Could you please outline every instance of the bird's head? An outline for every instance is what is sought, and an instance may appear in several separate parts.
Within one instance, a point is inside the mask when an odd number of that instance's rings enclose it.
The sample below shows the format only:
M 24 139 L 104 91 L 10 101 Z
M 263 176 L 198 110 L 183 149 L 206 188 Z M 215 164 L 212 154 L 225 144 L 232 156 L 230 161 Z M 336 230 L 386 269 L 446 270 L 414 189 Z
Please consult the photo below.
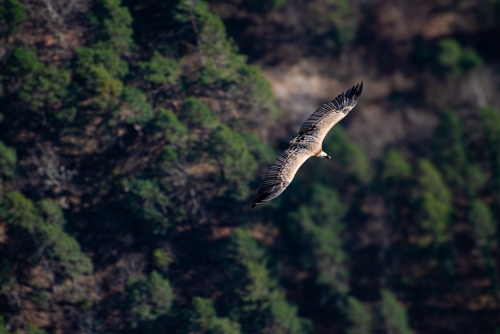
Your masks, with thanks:
M 325 152 L 321 151 L 321 153 L 317 156 L 320 158 L 331 159 L 331 156 L 327 155 Z

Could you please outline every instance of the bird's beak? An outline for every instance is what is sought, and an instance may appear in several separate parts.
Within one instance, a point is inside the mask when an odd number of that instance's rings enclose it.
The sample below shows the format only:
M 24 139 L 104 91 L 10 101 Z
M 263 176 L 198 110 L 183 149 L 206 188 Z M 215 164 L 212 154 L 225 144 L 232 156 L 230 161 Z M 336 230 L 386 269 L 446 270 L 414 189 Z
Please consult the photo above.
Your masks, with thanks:
M 328 156 L 325 158 L 330 159 L 331 159 L 331 156 Z

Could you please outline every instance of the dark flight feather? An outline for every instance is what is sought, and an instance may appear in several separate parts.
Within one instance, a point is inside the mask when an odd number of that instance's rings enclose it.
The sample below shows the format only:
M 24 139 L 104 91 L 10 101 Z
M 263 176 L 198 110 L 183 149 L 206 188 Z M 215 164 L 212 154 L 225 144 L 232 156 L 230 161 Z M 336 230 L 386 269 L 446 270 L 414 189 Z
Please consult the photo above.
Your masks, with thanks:
M 266 175 L 265 179 L 258 192 L 252 204 L 252 208 L 256 207 L 264 202 L 275 198 L 281 194 L 285 190 L 289 183 L 289 182 L 284 180 L 280 178 L 280 173 L 284 164 L 286 163 L 292 151 L 287 149 L 277 158 L 273 164 L 269 169 Z
M 361 94 L 363 89 L 363 82 L 360 82 L 345 92 L 339 95 L 334 99 L 330 102 L 323 105 L 314 112 L 306 121 L 301 127 L 299 131 L 299 135 L 306 134 L 311 131 L 315 129 L 317 124 L 327 115 L 332 111 L 343 112 L 347 112 L 351 110 L 356 105 Z

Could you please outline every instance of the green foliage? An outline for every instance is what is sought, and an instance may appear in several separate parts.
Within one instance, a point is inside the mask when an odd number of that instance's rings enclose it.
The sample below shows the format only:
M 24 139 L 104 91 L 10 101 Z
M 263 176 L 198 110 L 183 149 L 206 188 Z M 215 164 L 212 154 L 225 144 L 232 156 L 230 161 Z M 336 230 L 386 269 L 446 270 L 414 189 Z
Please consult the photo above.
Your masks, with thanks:
M 495 238 L 496 234 L 496 223 L 494 220 L 493 215 L 489 208 L 485 203 L 480 200 L 476 199 L 472 203 L 471 207 L 469 211 L 468 217 L 472 224 L 473 235 L 476 241 L 477 245 L 482 247 L 490 245 Z
M 181 0 L 176 7 L 176 13 L 175 18 L 177 22 L 190 25 L 195 30 L 197 47 L 200 64 L 198 82 L 207 89 L 220 89 L 216 94 L 224 97 L 232 96 L 241 103 L 240 109 L 247 109 L 249 115 L 256 115 L 256 110 L 269 111 L 274 115 L 278 113 L 273 101 L 273 96 L 269 84 L 257 67 L 246 64 L 246 58 L 238 53 L 233 41 L 227 36 L 223 22 L 218 16 L 211 12 L 207 3 L 201 0 L 195 1 Z M 257 117 L 253 117 L 251 121 L 255 121 Z
M 131 47 L 133 42 L 132 37 L 133 31 L 131 27 L 133 19 L 127 8 L 121 5 L 121 0 L 103 0 L 103 6 L 107 12 L 107 14 L 103 21 L 104 31 L 116 51 L 121 54 L 128 51 Z
M 265 257 L 265 253 L 263 249 L 258 246 L 257 242 L 253 239 L 248 231 L 241 228 L 237 228 L 234 232 L 231 237 L 231 242 L 229 248 L 229 254 L 234 257 L 237 261 L 242 263 L 249 262 L 254 262 L 263 260 Z
M 472 49 L 463 49 L 457 41 L 452 39 L 442 39 L 439 43 L 437 58 L 436 63 L 438 70 L 447 75 L 459 75 L 467 72 L 474 68 L 482 65 L 483 61 L 479 55 Z
M 438 62 L 439 66 L 443 68 L 446 72 L 454 74 L 458 74 L 460 71 L 460 64 L 462 49 L 459 43 L 452 39 L 447 39 L 440 41 L 439 46 Z
M 448 111 L 440 115 L 440 122 L 435 132 L 433 140 L 433 153 L 435 154 L 437 163 L 443 172 L 445 178 L 448 183 L 458 187 L 463 187 L 465 182 L 463 172 L 465 170 L 467 163 L 467 157 L 465 147 L 463 126 L 461 121 L 455 113 Z
M 8 64 L 9 71 L 18 77 L 26 78 L 26 77 L 37 74 L 43 71 L 44 67 L 43 63 L 39 60 L 36 54 L 32 51 L 26 48 L 22 47 L 15 47 L 11 52 L 9 57 Z
M 117 97 L 122 93 L 123 87 L 123 83 L 119 80 L 113 77 L 101 64 L 97 66 L 92 66 L 90 69 L 90 81 L 93 89 L 98 96 L 98 99 L 94 99 L 94 103 L 102 109 L 106 108 L 106 107 L 116 103 Z
M 200 80 L 202 84 L 209 85 L 226 86 L 236 84 L 240 79 L 239 70 L 245 66 L 245 58 L 237 53 L 234 44 L 227 37 L 225 27 L 221 19 L 209 10 L 208 4 L 204 1 L 191 2 L 186 0 L 182 0 L 177 7 L 178 14 L 176 19 L 182 22 L 186 22 L 192 18 L 195 20 L 199 31 L 197 38 L 197 45 L 201 63 Z
M 6 197 L 9 203 L 9 217 L 7 221 L 12 224 L 20 226 L 26 229 L 31 232 L 34 232 L 37 227 L 41 226 L 43 222 L 42 218 L 38 215 L 38 211 L 32 202 L 17 191 L 9 192 Z
M 194 297 L 192 302 L 194 310 L 191 322 L 195 325 L 196 329 L 204 333 L 217 334 L 240 334 L 241 332 L 239 324 L 227 318 L 218 318 L 213 303 L 210 299 L 206 299 L 198 297 Z
M 17 282 L 17 278 L 15 274 L 15 264 L 13 261 L 7 260 L 3 260 L 5 261 L 0 262 L 0 292 L 4 292 L 13 287 Z M 0 327 L 1 329 L 2 322 L 0 321 Z M 4 318 L 0 317 L 1 321 Z
M 467 182 L 466 183 L 467 188 L 469 196 L 473 196 L 477 191 L 478 189 L 483 188 L 488 180 L 488 176 L 487 175 L 478 164 L 470 162 L 466 167 L 465 173 Z
M 85 80 L 86 87 L 89 91 L 90 95 L 95 97 L 91 100 L 95 107 L 101 110 L 117 106 L 123 90 L 123 84 L 121 80 L 129 71 L 127 63 L 120 58 L 120 53 L 116 51 L 108 45 L 102 43 L 93 48 L 85 47 L 77 49 L 77 54 L 75 63 L 76 67 L 75 72 Z
M 106 71 L 110 73 L 111 76 L 121 78 L 127 74 L 129 70 L 127 62 L 121 59 L 119 54 L 111 48 L 107 47 L 104 45 L 99 45 L 95 48 L 85 47 L 77 48 L 77 54 L 75 63 L 76 67 L 76 72 L 88 80 L 90 77 L 90 72 L 93 67 L 100 65 L 104 67 Z
M 332 50 L 337 50 L 339 49 L 348 42 L 353 40 L 356 36 L 358 23 L 358 18 L 354 7 L 350 1 L 344 0 L 321 0 L 319 1 L 311 1 L 310 5 L 311 15 L 313 15 L 315 19 L 311 25 L 312 34 L 321 36 L 324 40 L 323 42 L 325 47 Z
M 241 332 L 241 327 L 239 323 L 232 321 L 228 318 L 218 318 L 213 325 L 212 330 L 213 334 L 240 334 Z
M 120 108 L 119 113 L 119 117 L 124 119 L 125 123 L 143 125 L 149 121 L 153 118 L 153 111 L 152 107 L 148 102 L 146 96 L 143 92 L 138 89 L 134 87 L 125 87 L 123 90 L 123 102 Z
M 138 327 L 147 328 L 155 321 L 159 318 L 168 314 L 170 310 L 175 297 L 171 286 L 168 280 L 164 278 L 154 270 L 148 278 L 142 278 L 135 280 L 131 280 L 128 284 L 128 293 L 130 305 L 130 310 L 133 320 L 132 324 L 134 328 Z
M 258 307 L 258 302 L 264 302 L 269 298 L 273 299 L 275 293 L 274 288 L 274 282 L 269 278 L 265 260 L 265 252 L 260 248 L 255 240 L 251 236 L 248 230 L 241 229 L 236 229 L 232 236 L 226 253 L 228 257 L 232 259 L 242 267 L 244 276 L 248 278 L 248 285 L 244 286 L 240 292 L 242 300 L 252 305 L 247 306 L 252 309 Z
M 45 330 L 40 329 L 33 324 L 29 323 L 26 327 L 26 334 L 47 334 Z
M 290 214 L 290 220 L 299 226 L 295 234 L 298 236 L 305 249 L 311 249 L 311 254 L 302 260 L 304 267 L 307 268 L 312 264 L 318 273 L 317 284 L 324 284 L 329 287 L 331 294 L 346 294 L 349 288 L 347 280 L 348 274 L 345 265 L 346 257 L 347 257 L 342 245 L 341 234 L 343 227 L 340 221 L 341 217 L 345 214 L 346 210 L 345 206 L 340 202 L 338 194 L 330 188 L 322 185 L 315 184 L 312 189 L 311 202 L 300 206 L 298 211 Z
M 297 314 L 297 307 L 289 304 L 286 300 L 282 299 L 281 300 L 277 300 L 271 303 L 270 310 L 272 317 L 272 321 L 267 328 L 266 333 L 287 334 L 310 334 L 314 333 L 314 328 L 311 321 L 309 320 L 299 318 Z
M 269 112 L 271 116 L 277 116 L 280 112 L 276 107 L 274 103 L 274 95 L 271 88 L 271 84 L 269 82 L 264 76 L 261 70 L 257 66 L 245 64 L 240 68 L 238 70 L 241 77 L 238 82 L 239 91 L 241 96 L 249 101 L 248 102 L 253 110 L 257 109 L 261 111 L 261 115 L 265 111 Z M 256 121 L 254 119 L 250 121 Z M 259 124 L 255 125 L 259 127 Z
M 63 213 L 58 203 L 54 200 L 44 199 L 39 205 L 44 217 L 45 222 L 40 228 L 40 232 L 42 232 L 46 251 L 50 258 L 57 258 L 57 264 L 61 269 L 64 274 L 74 278 L 82 274 L 87 274 L 92 272 L 92 265 L 89 258 L 82 252 L 77 240 L 66 233 L 62 228 L 66 223 Z
M 417 167 L 418 181 L 418 185 L 414 193 L 414 197 L 418 204 L 418 221 L 421 227 L 432 234 L 433 239 L 436 244 L 441 244 L 447 240 L 447 230 L 452 209 L 451 202 L 451 195 L 439 172 L 431 162 L 425 159 L 420 159 Z M 427 241 L 422 240 L 422 246 L 426 245 Z
M 66 70 L 61 70 L 55 67 L 50 67 L 48 68 L 44 68 L 42 72 L 26 81 L 19 92 L 19 96 L 22 101 L 26 103 L 31 110 L 35 111 L 42 108 L 53 107 L 61 104 L 68 95 L 68 91 L 67 88 L 70 83 L 70 72 Z
M 172 84 L 178 79 L 182 72 L 179 65 L 180 61 L 172 58 L 164 57 L 159 51 L 155 51 L 153 56 L 149 62 L 143 62 L 139 64 L 141 69 L 144 74 L 144 78 L 148 81 L 155 84 Z
M 19 25 L 26 20 L 26 10 L 23 4 L 18 0 L 6 0 L 2 3 L 0 3 L 0 20 L 4 18 L 5 28 L 2 28 L 3 31 L 5 29 L 7 34 L 12 34 L 17 32 Z
M 204 104 L 200 100 L 195 97 L 189 97 L 183 104 L 181 113 L 178 118 L 191 128 L 201 128 L 213 126 L 217 121 L 217 115 L 213 112 Z
M 75 277 L 92 271 L 92 266 L 89 259 L 81 250 L 77 240 L 70 236 L 62 229 L 65 222 L 62 213 L 55 203 L 47 200 L 42 202 L 41 207 L 46 216 L 47 221 L 44 221 L 38 209 L 30 200 L 23 196 L 20 192 L 15 191 L 10 193 L 6 196 L 9 201 L 9 215 L 8 220 L 10 223 L 28 230 L 35 238 L 38 242 L 37 247 L 43 251 L 51 258 L 57 260 L 57 265 L 61 274 L 66 276 Z
M 38 203 L 44 216 L 45 221 L 50 224 L 58 226 L 64 226 L 66 223 L 63 213 L 57 201 L 49 199 L 45 199 Z
M 158 314 L 166 314 L 169 310 L 173 301 L 174 297 L 173 291 L 168 280 L 162 278 L 161 275 L 153 271 L 149 278 L 148 285 L 151 298 L 151 302 L 155 309 Z
M 464 127 L 462 121 L 454 112 L 448 111 L 440 114 L 440 122 L 434 134 L 432 142 L 432 147 L 433 159 L 442 172 L 445 179 L 448 184 L 455 189 L 459 190 L 466 189 L 468 196 L 473 196 L 477 190 L 483 186 L 486 181 L 485 175 L 481 170 L 480 166 L 470 161 L 467 151 L 467 145 L 465 140 Z
M 402 155 L 398 152 L 394 150 L 389 150 L 384 156 L 382 162 L 382 171 L 380 176 L 383 181 L 391 184 L 397 183 L 401 180 L 409 177 L 411 173 L 411 167 Z
M 346 212 L 347 208 L 341 202 L 338 194 L 332 188 L 322 185 L 314 184 L 311 191 L 311 197 L 310 202 L 307 207 L 310 212 L 311 216 L 314 220 L 316 225 L 328 228 L 338 233 L 340 233 L 343 228 L 339 222 Z
M 500 143 L 500 132 L 498 131 L 500 128 L 500 112 L 491 107 L 484 107 L 479 110 L 479 115 L 481 119 L 486 138 L 489 144 L 494 145 Z
M 399 302 L 394 294 L 387 290 L 382 290 L 381 293 L 382 297 L 381 306 L 381 311 L 384 321 L 385 328 L 387 333 L 396 334 L 412 334 L 413 332 L 409 326 L 407 312 L 404 306 Z
M 43 240 L 45 251 L 49 257 L 56 260 L 56 264 L 60 269 L 61 274 L 74 278 L 75 278 L 83 274 L 88 274 L 92 272 L 92 265 L 89 258 L 83 253 L 77 240 L 65 232 L 61 226 L 48 224 L 40 226 L 39 231 Z
M 77 114 L 77 108 L 75 107 L 67 107 L 69 108 L 64 108 L 59 110 L 54 116 L 60 121 L 65 122 L 69 122 L 74 121 L 75 118 Z
M 347 334 L 370 334 L 372 326 L 371 323 L 371 318 L 370 314 L 363 305 L 360 301 L 353 297 L 349 297 L 347 300 L 347 317 L 352 326 L 347 330 Z
M 170 202 L 167 196 L 162 192 L 157 184 L 152 180 L 134 178 L 136 179 L 126 180 L 122 182 L 125 191 L 129 193 L 127 204 L 129 207 L 135 214 L 138 219 L 143 220 L 154 222 L 154 233 L 164 234 L 169 225 L 169 221 L 166 217 L 167 209 Z
M 0 317 L 0 334 L 8 334 L 11 332 L 7 329 L 7 325 L 3 317 L 1 315 Z
M 199 8 L 196 12 L 198 19 L 201 24 L 201 29 L 199 39 L 200 43 L 198 47 L 204 58 L 204 67 L 200 76 L 201 82 L 205 84 L 214 84 L 219 83 L 224 86 L 235 83 L 239 80 L 238 73 L 238 69 L 244 65 L 244 57 L 238 54 L 234 45 L 227 37 L 224 24 L 220 18 L 203 7 L 209 6 L 207 3 L 199 1 Z
M 9 177 L 13 176 L 15 172 L 15 168 L 17 163 L 17 155 L 15 150 L 7 146 L 0 142 L 0 176 Z
M 461 61 L 460 64 L 464 73 L 466 73 L 474 68 L 481 66 L 484 62 L 483 60 L 477 53 L 474 49 L 464 49 L 462 53 Z
M 251 154 L 254 156 L 255 160 L 262 164 L 271 164 L 276 157 L 276 152 L 268 145 L 264 143 L 254 135 L 248 132 L 242 132 L 241 135 L 245 141 Z
M 210 135 L 209 144 L 209 152 L 217 163 L 221 170 L 223 180 L 235 183 L 239 186 L 235 195 L 238 198 L 245 198 L 248 192 L 247 183 L 249 179 L 253 177 L 253 174 L 257 167 L 257 163 L 251 154 L 245 141 L 241 136 L 226 126 L 221 124 L 214 128 Z
M 230 268 L 240 283 L 235 287 L 242 306 L 240 310 L 241 318 L 250 320 L 255 331 L 265 333 L 281 333 L 308 334 L 314 332 L 311 322 L 297 316 L 297 308 L 287 302 L 276 281 L 271 278 L 266 263 L 266 253 L 258 245 L 247 230 L 237 228 L 234 232 L 225 251 L 227 258 L 235 262 L 230 264 Z
M 154 250 L 153 255 L 153 262 L 156 267 L 160 269 L 164 269 L 174 261 L 173 259 L 168 252 L 163 249 L 159 248 Z
M 359 147 L 355 143 L 348 139 L 347 132 L 343 127 L 337 125 L 327 137 L 323 150 L 333 157 L 335 157 L 332 161 L 338 171 L 334 177 L 338 179 L 342 179 L 349 176 L 353 177 L 361 183 L 365 184 L 371 180 L 369 159 Z
M 485 138 L 487 154 L 487 164 L 490 169 L 493 181 L 492 184 L 497 193 L 500 188 L 500 155 L 497 150 L 500 146 L 500 112 L 491 107 L 484 107 L 479 110 L 479 114 L 481 121 Z
M 166 136 L 169 142 L 178 144 L 181 140 L 187 133 L 187 129 L 178 119 L 172 111 L 160 108 L 156 114 L 155 113 L 154 124 L 155 126 L 161 136 Z
M 50 258 L 55 259 L 61 273 L 74 278 L 82 274 L 87 274 L 92 272 L 92 265 L 89 258 L 82 252 L 79 244 L 75 238 L 67 234 L 62 228 L 66 223 L 64 216 L 60 207 L 56 201 L 45 199 L 40 204 L 41 211 L 44 215 L 44 223 L 38 227 L 39 232 L 43 241 L 43 247 Z
M 213 323 L 217 317 L 216 311 L 211 300 L 199 297 L 195 297 L 192 302 L 195 312 L 192 319 L 192 322 L 195 323 L 200 330 L 205 331 L 211 329 Z

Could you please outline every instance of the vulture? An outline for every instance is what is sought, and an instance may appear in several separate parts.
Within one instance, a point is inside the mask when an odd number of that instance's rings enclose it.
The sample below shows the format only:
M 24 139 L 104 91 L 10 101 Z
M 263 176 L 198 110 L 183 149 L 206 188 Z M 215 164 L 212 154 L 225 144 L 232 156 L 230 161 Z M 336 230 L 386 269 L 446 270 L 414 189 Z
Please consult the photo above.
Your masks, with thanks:
M 289 146 L 275 161 L 268 171 L 266 175 L 265 179 L 252 203 L 253 208 L 280 195 L 290 183 L 301 166 L 308 158 L 313 157 L 332 159 L 322 149 L 322 143 L 325 137 L 331 128 L 342 119 L 355 107 L 363 89 L 363 82 L 360 82 L 338 96 L 330 102 L 323 105 L 312 114 L 301 127 L 297 136 L 290 141 Z

